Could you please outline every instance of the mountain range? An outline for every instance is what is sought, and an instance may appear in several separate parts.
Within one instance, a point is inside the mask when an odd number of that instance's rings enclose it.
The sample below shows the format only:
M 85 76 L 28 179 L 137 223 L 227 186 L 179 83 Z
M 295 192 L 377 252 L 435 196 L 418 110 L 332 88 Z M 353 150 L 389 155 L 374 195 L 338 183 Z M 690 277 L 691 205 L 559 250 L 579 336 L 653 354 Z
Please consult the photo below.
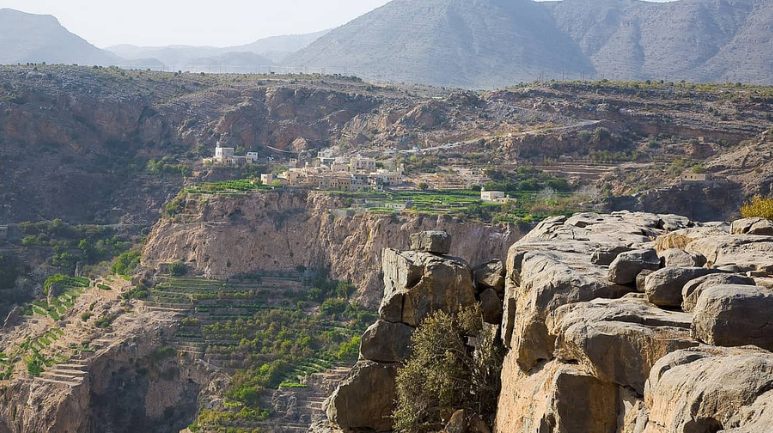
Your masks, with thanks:
M 0 11 L 0 63 L 41 62 L 126 65 L 136 67 L 168 67 L 174 69 L 243 72 L 266 72 L 258 67 L 274 65 L 279 70 L 340 73 L 372 80 L 404 82 L 471 88 L 495 88 L 542 79 L 579 79 L 652 80 L 773 84 L 773 0 L 680 0 L 663 4 L 631 0 L 568 0 L 536 3 L 530 0 L 395 0 L 332 31 L 263 39 L 247 45 L 223 48 L 180 46 L 158 47 L 115 46 L 102 51 L 64 29 L 53 17 L 31 15 L 5 9 Z
M 395 0 L 329 33 L 286 60 L 289 65 L 345 70 L 369 78 L 465 87 L 492 88 L 541 79 L 606 78 L 624 80 L 662 79 L 667 80 L 773 83 L 773 0 L 681 0 L 664 4 L 631 0 L 568 0 L 536 3 L 530 0 Z

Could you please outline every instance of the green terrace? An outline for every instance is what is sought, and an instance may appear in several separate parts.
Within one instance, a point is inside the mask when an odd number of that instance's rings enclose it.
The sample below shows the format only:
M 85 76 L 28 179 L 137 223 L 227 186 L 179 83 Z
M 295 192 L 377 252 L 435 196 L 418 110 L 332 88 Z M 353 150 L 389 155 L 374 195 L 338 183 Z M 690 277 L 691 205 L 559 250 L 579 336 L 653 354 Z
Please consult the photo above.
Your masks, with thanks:
M 281 387 L 303 387 L 302 382 L 306 376 L 340 366 L 350 365 L 357 358 L 361 334 L 375 318 L 375 314 L 347 301 L 354 287 L 321 277 L 304 279 L 301 272 L 263 272 L 243 278 L 223 281 L 186 277 L 160 276 L 156 286 L 150 289 L 146 303 L 150 308 L 173 309 L 182 316 L 177 330 L 168 343 L 182 356 L 200 359 L 233 375 L 233 381 L 226 395 L 226 400 L 222 409 L 202 411 L 196 425 L 203 428 L 213 427 L 215 423 L 230 426 L 257 425 L 270 417 L 270 408 L 265 402 L 272 390 Z

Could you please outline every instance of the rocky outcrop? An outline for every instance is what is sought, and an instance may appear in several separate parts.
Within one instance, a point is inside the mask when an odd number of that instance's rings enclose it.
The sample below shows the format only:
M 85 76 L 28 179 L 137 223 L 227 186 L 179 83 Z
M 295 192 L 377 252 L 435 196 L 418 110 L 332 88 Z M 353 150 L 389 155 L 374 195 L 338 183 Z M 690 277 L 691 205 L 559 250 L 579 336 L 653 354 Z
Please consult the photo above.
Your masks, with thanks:
M 360 360 L 346 379 L 325 403 L 329 423 L 332 427 L 346 431 L 369 431 L 384 432 L 392 429 L 391 415 L 394 409 L 397 370 L 411 354 L 411 338 L 414 328 L 435 311 L 454 313 L 477 303 L 471 268 L 461 259 L 445 256 L 440 252 L 450 250 L 450 238 L 447 233 L 425 232 L 411 236 L 413 247 L 426 251 L 401 251 L 387 248 L 383 253 L 384 294 L 379 311 L 379 320 L 363 334 L 360 350 Z M 498 324 L 501 319 L 502 302 L 494 288 L 487 288 L 479 296 L 487 322 Z M 465 419 L 449 425 L 468 425 L 469 420 Z M 325 431 L 329 427 L 314 425 L 314 431 Z M 491 260 L 488 264 L 497 275 L 501 275 Z
M 609 280 L 617 284 L 630 284 L 635 283 L 636 278 L 641 271 L 646 270 L 660 270 L 661 260 L 654 249 L 648 249 L 646 250 L 638 250 L 625 252 L 618 255 L 609 267 Z
M 504 259 L 507 249 L 521 234 L 511 225 L 461 221 L 442 216 L 386 216 L 344 210 L 349 207 L 341 200 L 322 192 L 286 190 L 254 193 L 246 196 L 190 196 L 186 202 L 183 216 L 163 220 L 157 224 L 149 238 L 143 254 L 143 265 L 153 270 L 161 264 L 184 260 L 193 273 L 218 279 L 259 270 L 292 270 L 299 266 L 310 268 L 330 268 L 330 278 L 351 282 L 359 288 L 358 302 L 374 308 L 380 304 L 382 287 L 381 274 L 382 253 L 387 247 L 407 249 L 409 245 L 409 234 L 426 230 L 445 230 L 455 240 L 449 253 L 470 263 L 481 263 L 493 258 Z
M 773 291 L 750 285 L 717 285 L 702 291 L 693 312 L 692 329 L 693 337 L 705 343 L 720 346 L 734 346 L 753 345 L 769 350 L 773 350 L 773 318 L 771 314 L 773 310 Z
M 733 234 L 743 234 L 758 235 L 773 236 L 773 222 L 767 219 L 761 218 L 749 218 L 733 221 L 731 230 Z
M 737 431 L 758 432 L 773 430 L 773 396 L 770 370 L 773 360 L 769 322 L 773 292 L 754 283 L 768 280 L 732 273 L 750 270 L 769 275 L 763 262 L 770 240 L 762 236 L 732 235 L 728 226 L 685 223 L 665 229 L 664 218 L 653 214 L 615 213 L 608 215 L 584 214 L 547 220 L 509 249 L 501 338 L 509 350 L 504 363 L 495 432 L 548 431 L 565 432 L 632 432 L 641 433 Z M 643 271 L 637 265 L 645 251 L 656 246 L 662 257 L 683 258 L 706 256 L 706 266 L 668 267 Z M 637 278 L 647 293 L 635 293 L 631 280 L 638 271 L 650 274 Z M 671 246 L 681 249 L 664 254 Z

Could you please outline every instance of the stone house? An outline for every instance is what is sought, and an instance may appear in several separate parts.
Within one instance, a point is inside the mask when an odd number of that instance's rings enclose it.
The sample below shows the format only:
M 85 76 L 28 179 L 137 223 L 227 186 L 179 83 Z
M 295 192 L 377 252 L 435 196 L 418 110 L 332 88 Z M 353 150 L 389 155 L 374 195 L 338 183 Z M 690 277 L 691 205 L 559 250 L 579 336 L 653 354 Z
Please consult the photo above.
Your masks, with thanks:
M 491 202 L 499 202 L 504 201 L 505 197 L 505 193 L 501 191 L 486 191 L 484 187 L 481 190 L 481 200 Z

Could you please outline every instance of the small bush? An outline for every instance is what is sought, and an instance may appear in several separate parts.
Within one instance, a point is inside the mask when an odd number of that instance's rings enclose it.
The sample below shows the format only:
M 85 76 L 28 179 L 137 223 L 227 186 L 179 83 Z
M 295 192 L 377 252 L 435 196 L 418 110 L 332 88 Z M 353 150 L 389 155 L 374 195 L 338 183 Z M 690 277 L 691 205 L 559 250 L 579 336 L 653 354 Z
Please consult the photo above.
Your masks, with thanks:
M 188 270 L 187 266 L 182 262 L 176 262 L 172 264 L 171 264 L 169 268 L 171 276 L 179 277 L 183 276 L 187 274 Z
M 769 220 L 773 220 L 773 198 L 765 198 L 758 196 L 752 199 L 751 201 L 744 204 L 741 209 L 741 213 L 744 218 L 764 218 Z
M 111 290 L 113 289 L 109 286 L 104 284 L 97 284 L 97 286 L 99 289 L 107 291 Z
M 85 322 L 89 320 L 92 316 L 92 313 L 90 312 L 85 312 L 80 316 L 82 321 Z

